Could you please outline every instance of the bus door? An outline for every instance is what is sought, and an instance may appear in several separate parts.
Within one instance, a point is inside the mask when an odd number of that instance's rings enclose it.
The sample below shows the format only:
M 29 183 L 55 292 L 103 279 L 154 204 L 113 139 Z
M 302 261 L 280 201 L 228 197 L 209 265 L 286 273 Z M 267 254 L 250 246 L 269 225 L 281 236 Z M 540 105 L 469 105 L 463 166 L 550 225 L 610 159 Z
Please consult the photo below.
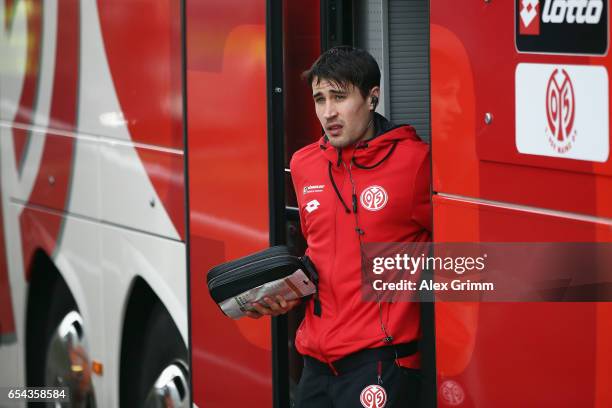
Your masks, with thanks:
M 319 54 L 318 3 L 272 0 L 233 0 L 221 2 L 186 0 L 187 136 L 188 140 L 189 230 L 191 362 L 194 403 L 199 406 L 222 407 L 247 405 L 262 407 L 285 407 L 289 405 L 290 385 L 295 385 L 296 375 L 289 376 L 289 326 L 296 327 L 296 315 L 273 318 L 231 320 L 222 314 L 210 297 L 206 285 L 206 272 L 214 265 L 278 244 L 287 244 L 298 252 L 304 248 L 299 239 L 294 194 L 290 187 L 286 146 L 306 142 L 318 131 L 310 114 L 310 95 L 300 82 L 299 75 Z
M 225 317 L 210 297 L 206 285 L 206 273 L 214 265 L 263 249 L 269 245 L 268 151 L 266 50 L 266 0 L 233 0 L 221 2 L 186 0 L 185 4 L 186 26 L 187 147 L 189 207 L 189 243 L 191 364 L 193 401 L 199 407 L 256 406 L 272 406 L 270 322 L 266 319 L 254 320 L 245 318 L 235 321 Z

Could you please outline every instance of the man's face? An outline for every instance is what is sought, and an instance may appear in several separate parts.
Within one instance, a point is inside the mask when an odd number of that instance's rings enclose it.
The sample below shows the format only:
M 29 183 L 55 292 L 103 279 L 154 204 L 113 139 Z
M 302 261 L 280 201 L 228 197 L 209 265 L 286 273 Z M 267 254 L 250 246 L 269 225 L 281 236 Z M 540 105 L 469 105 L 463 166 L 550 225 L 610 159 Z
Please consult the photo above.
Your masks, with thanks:
M 359 141 L 371 138 L 374 134 L 374 129 L 370 122 L 373 116 L 369 99 L 362 96 L 358 88 L 351 84 L 345 89 L 324 79 L 315 78 L 312 83 L 313 96 L 317 116 L 332 146 L 342 148 L 353 144 Z M 372 95 L 378 96 L 378 87 L 372 89 Z

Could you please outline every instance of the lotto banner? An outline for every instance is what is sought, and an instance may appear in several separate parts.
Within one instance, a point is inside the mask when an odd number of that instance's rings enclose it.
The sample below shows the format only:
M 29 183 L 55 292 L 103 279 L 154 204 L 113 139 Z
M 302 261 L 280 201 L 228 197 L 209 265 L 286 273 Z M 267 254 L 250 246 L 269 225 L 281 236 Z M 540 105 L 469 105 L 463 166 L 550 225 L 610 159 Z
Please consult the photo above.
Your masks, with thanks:
M 608 0 L 582 0 L 578 1 L 558 0 L 516 0 L 515 7 L 515 34 L 516 48 L 520 52 L 584 55 L 602 55 L 608 52 Z

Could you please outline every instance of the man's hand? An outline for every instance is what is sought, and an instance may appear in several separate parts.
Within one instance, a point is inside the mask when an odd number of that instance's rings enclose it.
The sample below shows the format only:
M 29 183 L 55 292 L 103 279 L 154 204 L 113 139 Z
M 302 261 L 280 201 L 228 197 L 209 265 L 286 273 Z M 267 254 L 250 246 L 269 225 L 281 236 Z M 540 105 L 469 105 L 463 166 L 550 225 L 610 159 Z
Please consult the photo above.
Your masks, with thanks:
M 274 299 L 270 297 L 265 297 L 261 303 L 252 303 L 251 305 L 257 311 L 247 311 L 246 314 L 248 317 L 257 319 L 263 316 L 278 316 L 286 313 L 300 303 L 300 299 L 298 299 L 287 301 L 281 296 L 277 295 Z

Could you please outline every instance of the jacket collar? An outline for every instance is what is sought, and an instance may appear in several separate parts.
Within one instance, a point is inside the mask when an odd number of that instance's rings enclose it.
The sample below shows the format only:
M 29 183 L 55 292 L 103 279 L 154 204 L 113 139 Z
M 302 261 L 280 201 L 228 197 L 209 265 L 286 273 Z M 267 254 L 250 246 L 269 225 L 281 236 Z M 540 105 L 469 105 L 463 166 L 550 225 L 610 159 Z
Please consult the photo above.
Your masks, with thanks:
M 352 162 L 359 167 L 366 167 L 376 166 L 389 157 L 396 144 L 404 140 L 420 140 L 412 126 L 408 125 L 396 125 L 389 121 L 380 114 L 375 113 L 374 120 L 375 132 L 375 136 L 367 141 L 362 141 L 350 146 L 340 149 L 333 147 L 329 142 L 326 135 L 320 138 L 319 145 L 324 156 L 335 166 L 341 166 L 343 161 L 346 165 Z

